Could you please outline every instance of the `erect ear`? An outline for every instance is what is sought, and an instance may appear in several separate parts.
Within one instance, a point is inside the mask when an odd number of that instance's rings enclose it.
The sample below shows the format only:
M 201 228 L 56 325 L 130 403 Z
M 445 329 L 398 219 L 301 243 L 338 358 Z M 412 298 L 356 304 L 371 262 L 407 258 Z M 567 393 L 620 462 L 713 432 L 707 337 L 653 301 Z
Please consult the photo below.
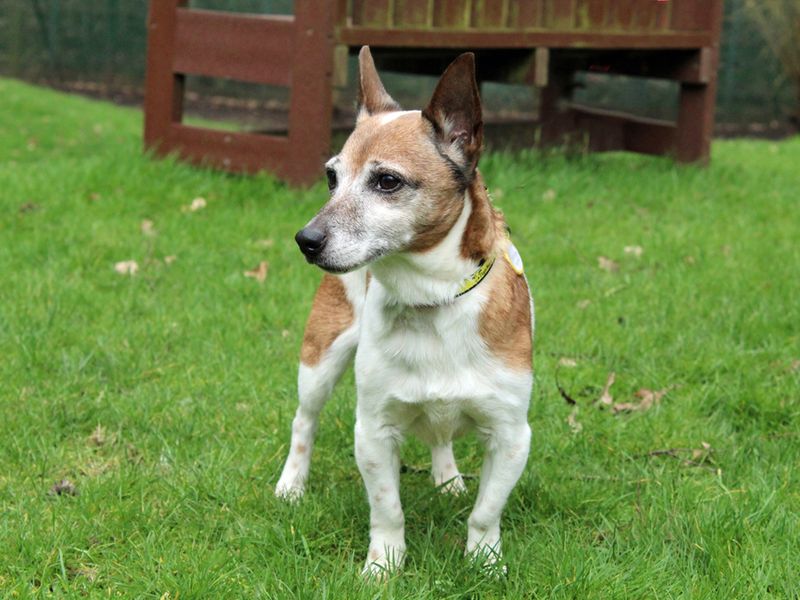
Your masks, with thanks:
M 479 158 L 483 137 L 482 109 L 475 74 L 475 59 L 473 53 L 464 53 L 455 59 L 448 67 L 440 79 L 428 105 L 422 112 L 423 116 L 432 123 L 440 146 L 448 156 L 463 170 L 466 177 L 471 179 Z
M 363 46 L 359 53 L 360 88 L 359 95 L 359 119 L 372 114 L 400 110 L 400 106 L 386 91 L 378 75 L 368 46 Z

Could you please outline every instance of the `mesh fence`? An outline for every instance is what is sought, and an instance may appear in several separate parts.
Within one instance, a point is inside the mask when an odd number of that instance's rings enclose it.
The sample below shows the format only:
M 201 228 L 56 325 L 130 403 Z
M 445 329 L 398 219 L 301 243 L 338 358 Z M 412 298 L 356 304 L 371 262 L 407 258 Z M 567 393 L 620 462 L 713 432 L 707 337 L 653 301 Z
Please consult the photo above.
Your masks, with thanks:
M 144 76 L 147 0 L 3 0 L 0 4 L 0 74 L 112 95 L 122 90 L 140 96 Z M 791 111 L 794 98 L 791 82 L 784 77 L 777 61 L 770 53 L 742 10 L 743 0 L 727 0 L 722 45 L 718 100 L 718 122 L 757 122 L 784 121 Z M 640 113 L 659 112 L 661 106 L 671 104 L 674 90 L 662 83 L 643 84 L 611 78 L 607 81 L 597 78 L 583 95 L 596 104 L 614 101 Z M 272 14 L 292 14 L 292 0 L 192 0 L 191 6 L 199 8 Z M 245 91 L 234 83 L 202 78 L 193 87 L 197 94 L 211 93 L 230 96 L 252 95 L 252 90 Z M 279 103 L 286 91 L 266 89 L 259 91 L 263 100 L 275 99 Z M 526 98 L 525 94 L 508 90 L 508 98 Z M 430 83 L 419 83 L 421 97 L 428 89 Z

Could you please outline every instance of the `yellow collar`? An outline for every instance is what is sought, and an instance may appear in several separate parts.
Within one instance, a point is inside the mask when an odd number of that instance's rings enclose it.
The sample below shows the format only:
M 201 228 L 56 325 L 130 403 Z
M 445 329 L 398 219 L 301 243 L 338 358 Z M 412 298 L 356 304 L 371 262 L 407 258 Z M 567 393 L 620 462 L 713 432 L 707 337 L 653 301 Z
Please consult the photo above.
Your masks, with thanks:
M 462 296 L 474 288 L 484 279 L 491 269 L 495 261 L 495 256 L 488 259 L 482 259 L 477 270 L 464 280 L 458 292 L 455 297 Z

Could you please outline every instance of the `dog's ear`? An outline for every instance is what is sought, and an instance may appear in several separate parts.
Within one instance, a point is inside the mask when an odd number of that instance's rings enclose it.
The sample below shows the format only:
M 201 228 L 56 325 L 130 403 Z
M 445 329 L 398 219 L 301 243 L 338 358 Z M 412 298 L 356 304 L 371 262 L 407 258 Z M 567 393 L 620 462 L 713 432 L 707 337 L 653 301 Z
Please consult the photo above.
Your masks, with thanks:
M 380 79 L 368 46 L 363 46 L 359 53 L 360 88 L 359 93 L 359 119 L 376 113 L 400 110 L 400 106 L 386 91 Z
M 431 122 L 435 131 L 437 138 L 447 156 L 463 169 L 466 177 L 471 179 L 479 158 L 483 139 L 482 109 L 475 74 L 475 59 L 473 53 L 464 53 L 455 59 L 448 67 L 440 79 L 428 105 L 422 112 L 423 116 Z

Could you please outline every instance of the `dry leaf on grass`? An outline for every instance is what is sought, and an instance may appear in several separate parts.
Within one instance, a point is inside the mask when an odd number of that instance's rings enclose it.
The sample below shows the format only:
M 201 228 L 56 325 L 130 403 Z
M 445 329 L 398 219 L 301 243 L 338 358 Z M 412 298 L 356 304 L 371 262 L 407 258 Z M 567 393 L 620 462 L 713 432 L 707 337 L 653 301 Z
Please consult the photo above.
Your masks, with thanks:
M 613 397 L 611 396 L 610 389 L 613 385 L 616 377 L 615 372 L 610 372 L 607 378 L 607 380 L 600 397 L 597 402 L 598 403 L 604 406 L 609 406 L 613 404 Z
M 577 421 L 577 417 L 578 407 L 574 406 L 567 419 L 567 422 L 573 434 L 581 433 L 583 427 L 581 423 Z
M 255 242 L 255 246 L 266 249 L 272 248 L 274 245 L 274 240 L 270 238 L 271 239 L 264 239 L 258 240 Z
M 90 443 L 96 446 L 102 446 L 107 443 L 109 437 L 104 427 L 98 424 L 94 431 L 90 434 L 89 439 Z
M 599 268 L 600 268 L 608 272 L 617 272 L 619 269 L 619 264 L 616 262 L 604 256 L 598 256 L 597 259 Z
M 290 331 L 286 329 L 282 330 L 281 334 L 284 339 L 289 337 L 290 333 Z
M 577 366 L 577 362 L 575 359 L 566 357 L 561 357 L 558 362 L 559 366 L 571 368 L 571 367 L 575 367 Z
M 654 391 L 646 388 L 641 388 L 634 395 L 641 400 L 635 403 L 617 403 L 613 405 L 612 409 L 615 414 L 622 412 L 632 412 L 637 411 L 642 412 L 648 410 L 654 405 L 659 403 L 662 398 L 671 388 L 666 388 Z
M 259 283 L 263 283 L 265 281 L 268 271 L 269 263 L 265 261 L 261 261 L 259 265 L 255 268 L 244 272 L 245 277 L 255 278 Z
M 641 257 L 643 250 L 641 246 L 635 245 L 630 246 L 624 246 L 624 253 L 632 255 L 636 257 Z
M 169 255 L 164 257 L 164 262 L 167 266 L 168 265 L 172 264 L 178 258 L 174 255 Z
M 21 214 L 24 214 L 36 211 L 41 207 L 39 205 L 33 202 L 26 202 L 19 206 L 18 212 Z
M 579 309 L 584 310 L 591 304 L 591 300 L 587 299 L 584 299 L 579 301 L 576 305 Z
M 553 189 L 547 189 L 542 195 L 542 199 L 545 201 L 553 201 L 557 196 L 557 192 Z
M 150 236 L 151 237 L 156 235 L 156 232 L 154 228 L 154 224 L 152 220 L 146 219 L 141 221 L 140 227 L 141 233 L 146 236 Z
M 125 261 L 116 262 L 114 268 L 117 273 L 123 275 L 129 275 L 133 276 L 138 272 L 139 268 L 138 263 L 134 260 L 129 260 Z
M 63 479 L 53 484 L 48 493 L 51 495 L 59 495 L 57 496 L 66 495 L 77 496 L 79 492 L 76 486 L 72 482 L 67 479 Z
M 200 197 L 195 197 L 189 205 L 182 207 L 183 212 L 195 212 L 201 210 L 207 206 L 207 202 L 204 198 Z
M 704 441 L 701 441 L 701 448 L 695 449 L 692 450 L 692 461 L 706 462 L 705 461 L 713 451 L 713 450 L 710 444 Z

